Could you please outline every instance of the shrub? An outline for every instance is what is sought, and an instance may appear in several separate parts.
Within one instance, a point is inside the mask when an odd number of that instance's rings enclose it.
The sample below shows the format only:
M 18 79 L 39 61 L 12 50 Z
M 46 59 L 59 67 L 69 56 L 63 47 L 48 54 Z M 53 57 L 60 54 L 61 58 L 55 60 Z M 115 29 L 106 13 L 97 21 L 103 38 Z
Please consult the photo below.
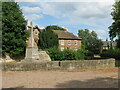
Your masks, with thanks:
M 108 49 L 110 50 L 103 51 L 100 55 L 101 57 L 108 58 L 115 58 L 116 60 L 120 60 L 120 49 Z
M 59 61 L 64 60 L 75 60 L 75 55 L 74 51 L 69 49 L 65 49 L 64 51 L 60 51 L 58 48 L 54 47 L 49 49 L 48 48 L 48 53 L 53 61 L 57 60 L 61 60 Z
M 85 59 L 88 59 L 86 60 L 91 59 L 94 57 L 94 53 L 90 51 L 87 51 L 85 54 Z
M 75 51 L 72 50 L 68 48 L 66 49 L 65 49 L 62 51 L 61 52 L 63 53 L 63 57 L 65 57 L 62 59 L 67 60 L 75 60 Z
M 116 60 L 120 60 L 120 49 L 118 49 L 114 51 L 114 56 L 113 56 Z
M 94 55 L 94 53 L 90 51 L 89 51 L 85 48 L 87 48 L 84 44 L 83 46 L 82 44 L 81 49 L 77 50 L 79 51 L 84 55 L 84 59 L 92 59 Z
M 56 60 L 62 60 L 63 58 L 63 54 L 58 48 L 54 47 L 49 49 L 48 48 L 48 53 L 53 61 Z
M 79 49 L 79 51 L 78 49 L 75 53 L 75 60 L 84 60 L 85 58 L 85 56 L 83 52 Z
M 64 51 L 60 51 L 57 47 L 53 47 L 53 48 L 48 49 L 48 53 L 53 61 L 57 60 L 61 60 L 59 61 L 64 60 L 82 60 L 87 59 L 93 56 L 93 53 L 92 53 L 88 51 L 83 49 L 79 49 L 76 51 L 74 51 L 68 48 L 63 50 Z
M 111 49 L 112 50 L 107 50 L 102 52 L 100 55 L 102 57 L 108 58 L 110 58 L 108 57 L 113 58 L 114 51 Z

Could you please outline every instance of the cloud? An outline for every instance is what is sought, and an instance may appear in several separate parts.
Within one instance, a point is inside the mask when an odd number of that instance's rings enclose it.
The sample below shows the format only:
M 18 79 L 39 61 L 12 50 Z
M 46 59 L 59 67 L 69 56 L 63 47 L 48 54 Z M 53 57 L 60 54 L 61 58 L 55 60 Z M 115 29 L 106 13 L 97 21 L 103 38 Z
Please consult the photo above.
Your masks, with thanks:
M 83 5 L 77 7 L 75 11 L 73 11 L 73 13 L 72 13 L 73 17 L 77 17 L 77 18 L 80 17 L 80 18 L 85 18 L 85 19 L 94 19 L 94 18 L 106 18 L 106 14 L 104 13 L 107 10 L 103 11 L 103 8 L 100 8 L 100 6 L 95 5 L 95 3 L 92 3 L 90 6 L 89 4 L 85 4 L 84 2 Z M 97 4 L 97 3 L 96 4 Z M 84 6 L 83 6 L 84 5 Z M 87 6 L 87 7 L 86 7 Z
M 107 34 L 109 33 L 105 30 L 95 30 L 95 31 L 98 35 L 98 37 L 102 39 L 103 38 L 107 38 L 106 35 Z
M 108 17 L 111 10 L 112 4 L 111 5 L 106 3 L 107 4 L 105 4 L 101 2 L 97 3 L 99 2 L 95 3 L 97 2 L 86 2 L 88 3 L 84 2 L 76 3 L 75 2 L 73 3 L 69 2 L 57 3 L 58 2 L 54 3 L 55 2 L 51 3 L 41 3 L 40 6 L 43 11 L 41 11 L 45 14 L 50 15 L 61 18 L 61 17 L 65 17 L 65 18 L 67 17 L 75 19 L 83 18 L 81 19 L 85 18 L 83 19 L 95 19 L 102 18 L 106 18 Z
M 57 13 L 60 11 L 57 11 L 56 6 L 55 4 L 54 6 L 52 2 L 51 4 L 45 3 L 41 3 L 39 4 L 40 6 L 43 14 L 44 14 L 56 17 L 58 17 L 59 14 Z
M 80 3 L 73 2 L 75 3 L 67 2 L 61 2 L 63 3 L 59 2 L 60 3 L 56 2 L 43 2 L 39 3 L 37 7 L 33 7 L 23 6 L 22 8 L 24 12 L 29 13 L 33 12 L 34 13 L 40 13 L 52 16 L 58 18 L 64 18 L 68 19 L 68 23 L 72 23 L 71 22 L 75 23 L 75 21 L 79 23 L 78 21 L 83 21 L 81 22 L 86 21 L 84 22 L 88 21 L 97 22 L 95 21 L 103 19 L 108 19 L 109 21 L 110 17 L 111 19 L 110 14 L 112 6 L 112 2 L 111 4 L 107 3 L 99 2 L 78 2 Z
M 106 31 L 104 30 L 96 30 L 95 32 L 99 34 L 100 32 L 101 35 L 105 35 L 106 33 Z
M 22 12 L 29 13 L 40 13 L 41 12 L 41 8 L 39 7 L 31 7 L 23 6 L 20 8 L 24 11 Z
M 43 16 L 42 15 L 32 14 L 30 15 L 25 15 L 25 19 L 32 21 L 33 20 L 37 20 L 41 18 L 43 18 Z

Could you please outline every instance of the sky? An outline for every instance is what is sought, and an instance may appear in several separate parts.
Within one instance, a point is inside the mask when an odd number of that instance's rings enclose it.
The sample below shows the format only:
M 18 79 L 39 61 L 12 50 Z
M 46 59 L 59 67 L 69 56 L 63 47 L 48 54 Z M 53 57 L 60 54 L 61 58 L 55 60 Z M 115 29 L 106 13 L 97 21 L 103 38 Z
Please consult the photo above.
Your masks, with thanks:
M 112 24 L 113 20 L 112 21 L 112 16 L 110 15 L 112 10 L 112 5 L 114 4 L 114 0 L 77 0 L 55 0 L 34 0 L 16 0 L 19 4 L 20 8 L 22 9 L 23 15 L 24 15 L 26 20 L 28 20 L 28 26 L 30 21 L 34 22 L 33 23 L 33 25 L 37 25 L 40 27 L 38 28 L 43 28 L 49 25 L 58 25 L 58 26 L 67 28 L 68 31 L 73 33 L 76 35 L 78 35 L 78 30 L 83 29 L 89 29 L 90 31 L 94 30 L 98 35 L 99 38 L 103 40 L 106 40 L 106 38 L 109 38 L 109 31 L 108 27 Z

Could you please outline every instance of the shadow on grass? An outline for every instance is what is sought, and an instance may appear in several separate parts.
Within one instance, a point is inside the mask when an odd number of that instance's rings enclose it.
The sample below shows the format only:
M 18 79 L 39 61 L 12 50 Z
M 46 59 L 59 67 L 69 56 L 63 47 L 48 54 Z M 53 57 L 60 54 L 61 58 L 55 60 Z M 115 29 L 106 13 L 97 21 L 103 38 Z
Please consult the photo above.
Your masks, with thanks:
M 118 88 L 118 79 L 116 78 L 117 79 L 113 78 L 95 78 L 97 79 L 92 79 L 84 81 L 74 80 L 69 81 L 62 83 L 57 84 L 56 87 L 57 88 Z

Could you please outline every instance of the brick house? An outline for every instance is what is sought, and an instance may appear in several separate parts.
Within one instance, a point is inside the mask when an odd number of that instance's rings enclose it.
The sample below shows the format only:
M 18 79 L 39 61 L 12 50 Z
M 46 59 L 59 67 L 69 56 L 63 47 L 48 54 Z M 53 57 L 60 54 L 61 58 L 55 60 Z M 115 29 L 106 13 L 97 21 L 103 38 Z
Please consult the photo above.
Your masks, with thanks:
M 62 51 L 67 48 L 69 48 L 73 50 L 78 50 L 81 46 L 81 38 L 80 38 L 76 36 L 72 33 L 69 32 L 65 29 L 64 31 L 58 30 L 54 30 L 52 31 L 58 35 L 59 43 L 59 49 Z M 38 34 L 41 33 L 39 32 L 43 30 L 41 29 L 36 26 L 32 29 L 34 29 L 33 33 L 35 42 L 34 44 L 36 47 L 39 39 Z M 30 37 L 27 42 L 28 47 L 29 47 Z
M 69 48 L 73 50 L 78 50 L 81 46 L 81 38 L 80 38 L 76 36 L 72 33 L 69 32 L 65 30 L 66 31 L 57 30 L 53 30 L 53 32 L 54 32 L 58 35 L 59 41 L 59 49 L 62 51 L 67 48 Z

